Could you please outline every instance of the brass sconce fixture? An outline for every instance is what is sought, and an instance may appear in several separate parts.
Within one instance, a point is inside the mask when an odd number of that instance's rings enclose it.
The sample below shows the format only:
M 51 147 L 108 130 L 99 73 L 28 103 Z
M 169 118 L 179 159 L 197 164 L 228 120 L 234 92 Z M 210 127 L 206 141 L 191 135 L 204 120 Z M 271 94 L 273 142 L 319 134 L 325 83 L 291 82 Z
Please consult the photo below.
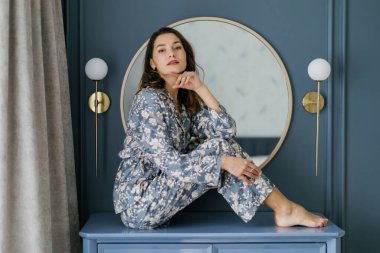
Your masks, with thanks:
M 95 92 L 90 97 L 88 103 L 90 108 L 95 114 L 95 140 L 96 172 L 96 177 L 98 174 L 98 114 L 102 113 L 107 111 L 110 105 L 110 101 L 108 96 L 106 93 L 98 91 L 98 82 L 103 79 L 107 75 L 108 69 L 107 65 L 103 59 L 97 58 L 93 58 L 86 63 L 85 68 L 85 72 L 88 78 L 95 81 Z
M 311 79 L 315 81 L 317 85 L 317 92 L 308 92 L 303 98 L 302 102 L 304 109 L 308 112 L 313 113 L 317 113 L 316 139 L 316 152 L 315 165 L 315 169 L 316 177 L 318 174 L 318 157 L 319 135 L 319 116 L 320 112 L 324 107 L 325 102 L 324 98 L 320 93 L 320 86 L 321 82 L 325 80 L 329 77 L 331 70 L 330 64 L 326 60 L 318 58 L 310 62 L 308 69 L 308 73 Z

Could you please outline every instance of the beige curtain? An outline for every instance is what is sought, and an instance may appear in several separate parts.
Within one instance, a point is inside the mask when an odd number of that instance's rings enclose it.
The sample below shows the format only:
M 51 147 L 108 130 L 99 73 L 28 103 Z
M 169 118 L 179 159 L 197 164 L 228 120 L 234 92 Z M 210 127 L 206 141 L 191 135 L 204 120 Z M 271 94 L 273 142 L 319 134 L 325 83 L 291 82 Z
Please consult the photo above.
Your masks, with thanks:
M 54 252 L 80 252 L 80 243 L 76 191 L 69 91 L 61 5 L 61 0 L 0 0 L 0 149 L 0 252 L 8 253 L 27 252 L 39 253 Z

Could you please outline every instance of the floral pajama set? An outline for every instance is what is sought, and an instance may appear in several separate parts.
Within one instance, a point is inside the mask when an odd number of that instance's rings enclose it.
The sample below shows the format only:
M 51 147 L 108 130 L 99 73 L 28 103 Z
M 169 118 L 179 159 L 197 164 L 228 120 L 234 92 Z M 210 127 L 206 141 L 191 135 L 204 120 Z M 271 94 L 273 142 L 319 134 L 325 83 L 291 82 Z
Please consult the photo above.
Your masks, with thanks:
M 273 189 L 274 185 L 262 174 L 250 185 L 246 184 L 240 179 L 221 169 L 221 155 L 249 158 L 249 156 L 233 138 L 236 134 L 236 124 L 223 106 L 219 104 L 222 111 L 219 113 L 203 104 L 201 111 L 189 117 L 183 105 L 182 112 L 177 112 L 175 102 L 166 89 L 144 88 L 135 95 L 127 123 L 126 137 L 124 141 L 124 149 L 118 154 L 122 160 L 116 175 L 113 194 L 115 213 L 119 214 L 123 223 L 129 228 L 150 229 L 163 225 L 178 212 L 210 189 L 215 188 L 226 200 L 238 216 L 245 222 L 250 221 L 258 208 Z

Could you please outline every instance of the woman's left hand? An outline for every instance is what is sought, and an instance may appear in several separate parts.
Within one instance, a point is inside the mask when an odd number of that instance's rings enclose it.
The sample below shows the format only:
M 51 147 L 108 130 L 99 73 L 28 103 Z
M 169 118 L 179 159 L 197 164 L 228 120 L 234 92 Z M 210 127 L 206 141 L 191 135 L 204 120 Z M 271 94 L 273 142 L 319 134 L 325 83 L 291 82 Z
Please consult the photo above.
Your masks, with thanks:
M 179 74 L 175 83 L 172 87 L 175 88 L 182 88 L 192 90 L 196 90 L 204 85 L 205 84 L 201 82 L 196 72 L 188 72 L 186 71 L 180 74 Z

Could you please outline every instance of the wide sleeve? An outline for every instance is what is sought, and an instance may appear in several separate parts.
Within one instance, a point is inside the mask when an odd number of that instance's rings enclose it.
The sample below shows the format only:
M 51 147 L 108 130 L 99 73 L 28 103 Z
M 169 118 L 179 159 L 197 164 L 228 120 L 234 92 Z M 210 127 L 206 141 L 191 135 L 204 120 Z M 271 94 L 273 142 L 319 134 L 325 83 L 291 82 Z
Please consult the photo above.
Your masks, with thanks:
M 142 155 L 146 157 L 151 164 L 168 175 L 176 178 L 181 181 L 196 183 L 203 183 L 212 186 L 218 186 L 220 176 L 221 158 L 216 152 L 211 156 L 209 151 L 207 153 L 203 150 L 195 150 L 185 154 L 179 152 L 173 145 L 173 139 L 171 136 L 171 131 L 165 121 L 162 107 L 158 96 L 154 91 L 143 89 L 138 94 L 133 107 L 131 111 L 129 120 L 135 126 L 134 133 L 138 146 L 141 151 Z
M 221 138 L 225 139 L 232 138 L 236 136 L 236 123 L 234 119 L 228 114 L 225 107 L 219 103 L 219 105 L 221 112 L 219 113 L 213 109 L 206 106 L 207 105 L 202 104 L 201 109 L 198 113 L 192 116 L 191 133 L 192 136 L 202 139 L 213 138 Z

